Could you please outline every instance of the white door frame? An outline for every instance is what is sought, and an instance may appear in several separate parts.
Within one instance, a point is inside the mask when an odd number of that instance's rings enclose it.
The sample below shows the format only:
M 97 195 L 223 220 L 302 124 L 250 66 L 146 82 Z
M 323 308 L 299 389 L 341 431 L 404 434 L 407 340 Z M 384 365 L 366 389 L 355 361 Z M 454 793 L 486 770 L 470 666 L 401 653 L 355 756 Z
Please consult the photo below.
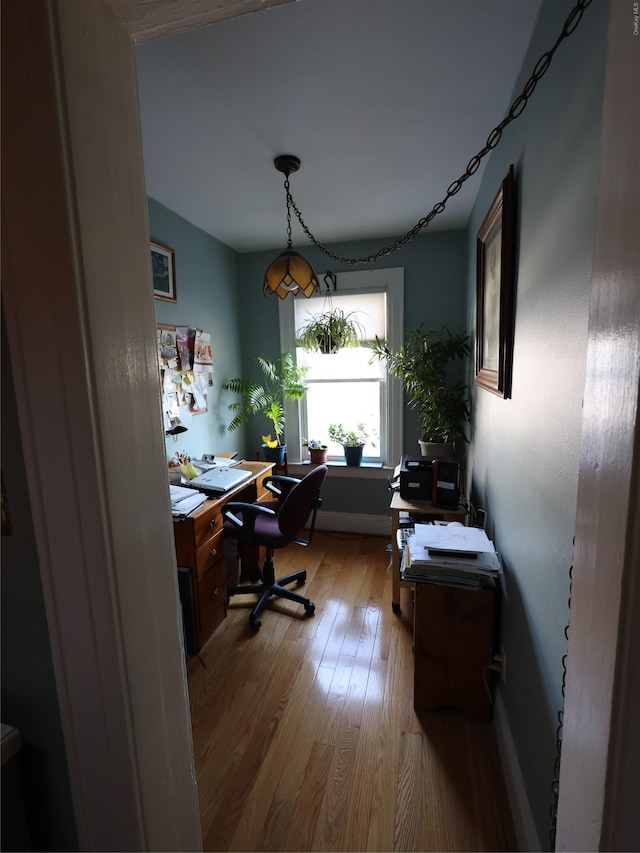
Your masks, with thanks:
M 157 0 L 141 3 L 130 0 L 5 0 L 3 7 L 3 48 L 12 86 L 3 96 L 5 153 L 11 153 L 12 171 L 3 173 L 3 298 L 25 456 L 80 845 L 83 850 L 197 850 L 201 845 L 184 665 L 180 649 L 180 629 L 155 360 L 155 335 L 147 246 L 148 235 L 135 69 L 134 40 L 169 34 L 275 4 L 280 0 Z M 587 774 L 571 772 L 569 753 L 581 751 L 581 731 L 571 723 L 580 716 L 580 692 L 589 673 L 578 658 L 584 632 L 572 622 L 558 839 L 563 849 L 598 849 L 576 843 L 576 825 L 585 820 L 581 795 Z M 587 523 L 600 481 L 589 484 L 588 469 L 610 436 L 604 418 L 588 424 L 589 448 L 583 458 L 578 514 L 580 520 L 575 572 L 587 561 L 583 540 L 608 556 L 611 543 L 601 529 Z M 629 283 L 620 273 L 618 258 L 602 251 L 595 266 L 600 281 L 606 283 L 609 314 L 598 312 L 599 288 L 595 288 L 588 372 L 608 327 L 619 328 Z M 629 336 L 621 356 L 626 367 L 619 390 L 638 396 L 637 340 Z M 636 413 L 627 406 L 620 429 L 623 464 L 630 465 Z M 606 491 L 608 510 L 614 516 L 627 518 L 629 490 Z M 602 826 L 607 826 L 617 804 L 610 788 L 595 793 Z M 614 606 L 607 622 L 608 661 L 616 658 L 611 638 L 623 627 Z M 598 596 L 576 577 L 574 597 L 589 609 Z M 620 212 L 601 193 L 599 208 L 623 231 Z M 630 572 L 626 550 L 618 564 L 622 585 Z M 626 15 L 626 4 L 612 3 L 612 20 Z M 617 50 L 608 50 L 608 69 L 614 66 Z M 606 714 L 597 721 L 608 738 Z M 624 679 L 611 695 L 624 695 Z
M 588 339 L 574 565 L 572 589 L 556 845 L 557 850 L 638 850 L 637 792 L 640 743 L 637 725 L 640 657 L 638 553 L 640 546 L 640 426 L 637 421 L 640 368 L 640 197 L 638 190 L 638 151 L 640 147 L 640 46 L 627 3 L 611 2 L 610 11 L 591 304 Z
M 160 406 L 134 39 L 172 33 L 273 5 L 281 0 L 191 0 L 113 1 L 112 8 L 99 0 L 4 0 L 3 5 L 3 157 L 2 204 L 3 301 L 34 524 L 80 850 L 201 850 L 199 817 Z

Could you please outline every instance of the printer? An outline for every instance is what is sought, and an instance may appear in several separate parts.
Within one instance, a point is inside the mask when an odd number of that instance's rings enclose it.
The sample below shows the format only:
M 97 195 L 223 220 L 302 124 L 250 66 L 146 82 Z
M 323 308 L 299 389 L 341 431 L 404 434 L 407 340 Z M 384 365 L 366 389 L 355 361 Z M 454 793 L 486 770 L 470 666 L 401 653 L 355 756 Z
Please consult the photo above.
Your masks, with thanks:
M 414 457 L 405 455 L 401 460 L 399 479 L 400 483 L 400 497 L 405 500 L 431 500 L 433 493 L 433 461 L 431 457 L 421 456 Z
M 457 509 L 459 498 L 459 467 L 458 463 L 449 459 L 442 459 L 420 456 L 403 456 L 401 460 L 399 479 L 399 485 L 400 497 L 405 500 L 432 501 L 433 505 L 444 508 Z

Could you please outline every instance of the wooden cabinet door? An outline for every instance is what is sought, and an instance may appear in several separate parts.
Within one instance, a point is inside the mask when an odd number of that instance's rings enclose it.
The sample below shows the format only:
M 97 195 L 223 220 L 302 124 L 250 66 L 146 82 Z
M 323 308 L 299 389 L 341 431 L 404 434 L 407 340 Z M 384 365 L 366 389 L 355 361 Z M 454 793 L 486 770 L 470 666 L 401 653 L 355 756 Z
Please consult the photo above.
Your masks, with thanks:
M 491 702 L 488 692 L 491 673 L 485 669 L 493 660 L 493 622 L 495 589 L 491 588 L 472 590 L 425 583 L 416 583 L 414 626 L 414 706 L 416 710 L 430 710 L 443 706 L 455 706 L 479 719 L 488 720 L 491 714 Z
M 197 598 L 198 620 L 197 628 L 199 645 L 203 645 L 224 619 L 226 615 L 227 593 L 224 560 L 217 560 L 209 570 L 197 580 Z

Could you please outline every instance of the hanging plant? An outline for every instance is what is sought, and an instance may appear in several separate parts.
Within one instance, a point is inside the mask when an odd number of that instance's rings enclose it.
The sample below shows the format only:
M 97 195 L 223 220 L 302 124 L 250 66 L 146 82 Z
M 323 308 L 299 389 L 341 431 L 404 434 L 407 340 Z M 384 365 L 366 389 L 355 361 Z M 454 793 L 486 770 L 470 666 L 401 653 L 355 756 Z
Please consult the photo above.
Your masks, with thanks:
M 328 271 L 324 277 L 326 291 L 322 313 L 309 314 L 309 320 L 300 328 L 296 342 L 298 346 L 309 352 L 317 351 L 324 354 L 333 354 L 346 347 L 356 347 L 361 344 L 365 334 L 364 326 L 356 319 L 356 312 L 345 313 L 342 309 L 332 307 L 331 288 L 336 289 L 336 277 L 334 273 Z
M 296 340 L 297 345 L 310 352 L 317 351 L 326 354 L 335 353 L 345 347 L 355 347 L 360 345 L 364 334 L 364 328 L 354 316 L 355 312 L 344 313 L 341 309 L 333 309 L 313 316 L 302 327 Z

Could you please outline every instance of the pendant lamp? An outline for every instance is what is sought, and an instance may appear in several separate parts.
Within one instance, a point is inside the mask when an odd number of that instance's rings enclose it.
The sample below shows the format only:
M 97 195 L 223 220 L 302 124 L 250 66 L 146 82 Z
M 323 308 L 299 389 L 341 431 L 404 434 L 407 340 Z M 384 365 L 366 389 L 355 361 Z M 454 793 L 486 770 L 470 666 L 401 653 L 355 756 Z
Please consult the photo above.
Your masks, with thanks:
M 269 266 L 265 274 L 263 288 L 264 294 L 275 293 L 283 300 L 290 293 L 295 295 L 301 293 L 308 298 L 315 292 L 319 290 L 319 283 L 316 275 L 310 264 L 297 252 L 292 249 L 290 200 L 289 187 L 289 175 L 300 168 L 300 159 L 292 155 L 280 155 L 274 159 L 275 168 L 285 175 L 284 185 L 285 189 L 287 206 L 287 249 L 280 254 Z

